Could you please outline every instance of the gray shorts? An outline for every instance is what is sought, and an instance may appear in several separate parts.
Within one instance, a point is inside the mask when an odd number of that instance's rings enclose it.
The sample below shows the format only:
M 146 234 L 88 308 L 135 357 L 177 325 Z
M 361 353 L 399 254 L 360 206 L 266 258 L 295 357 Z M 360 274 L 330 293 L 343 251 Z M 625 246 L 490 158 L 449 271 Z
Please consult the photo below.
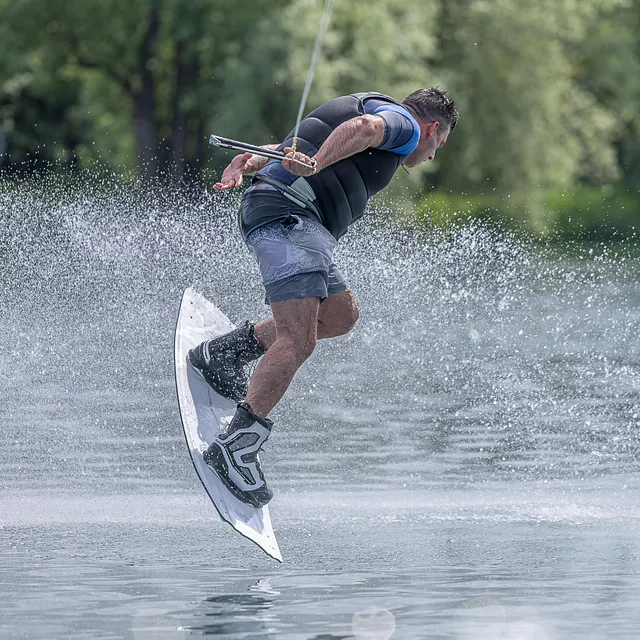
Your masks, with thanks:
M 333 261 L 333 255 L 337 242 L 328 230 L 320 224 L 306 217 L 290 215 L 288 219 L 271 222 L 254 230 L 248 234 L 246 241 L 258 263 L 266 293 L 265 303 L 269 304 L 290 299 L 306 297 L 318 297 L 323 300 L 331 295 L 349 288 L 346 280 Z

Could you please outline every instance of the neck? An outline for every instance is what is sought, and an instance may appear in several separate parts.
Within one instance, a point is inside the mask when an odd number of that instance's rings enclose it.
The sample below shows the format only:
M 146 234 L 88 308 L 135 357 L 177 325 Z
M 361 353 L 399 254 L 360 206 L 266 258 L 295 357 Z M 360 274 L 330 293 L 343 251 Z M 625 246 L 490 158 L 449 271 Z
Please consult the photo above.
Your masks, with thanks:
M 409 105 L 403 103 L 403 107 L 405 107 L 412 115 L 418 122 L 420 119 L 414 108 L 413 108 Z

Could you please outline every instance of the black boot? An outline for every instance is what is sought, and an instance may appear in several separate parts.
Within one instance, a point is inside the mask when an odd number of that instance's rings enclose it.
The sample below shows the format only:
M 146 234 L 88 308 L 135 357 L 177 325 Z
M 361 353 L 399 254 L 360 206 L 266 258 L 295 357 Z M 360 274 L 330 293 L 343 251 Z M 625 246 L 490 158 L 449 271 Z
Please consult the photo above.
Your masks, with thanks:
M 270 435 L 273 425 L 270 420 L 256 416 L 247 403 L 238 404 L 237 410 L 225 433 L 216 436 L 210 446 L 203 454 L 204 460 L 222 481 L 232 494 L 241 501 L 255 508 L 261 508 L 271 500 L 273 494 L 267 485 L 258 458 L 258 453 Z
M 212 388 L 220 395 L 237 402 L 244 400 L 248 386 L 248 376 L 244 369 L 246 365 L 263 355 L 267 351 L 257 339 L 254 334 L 254 325 L 247 321 L 245 324 L 222 336 L 206 341 L 189 351 L 188 357 L 191 364 Z

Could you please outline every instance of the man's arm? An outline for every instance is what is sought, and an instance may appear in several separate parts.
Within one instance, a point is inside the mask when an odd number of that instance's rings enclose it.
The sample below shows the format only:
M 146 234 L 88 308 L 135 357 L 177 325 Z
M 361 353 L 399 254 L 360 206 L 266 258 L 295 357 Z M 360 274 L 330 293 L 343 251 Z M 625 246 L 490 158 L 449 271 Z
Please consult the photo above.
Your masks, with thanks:
M 376 147 L 382 143 L 385 133 L 385 122 L 380 116 L 366 114 L 351 119 L 338 126 L 327 138 L 313 159 L 316 163 L 315 169 L 310 166 L 312 162 L 311 158 L 299 152 L 295 154 L 296 160 L 283 160 L 282 164 L 285 169 L 298 176 L 309 176 L 332 164 L 362 151 L 370 147 Z M 241 186 L 243 176 L 253 174 L 266 165 L 268 158 L 248 153 L 237 155 L 225 170 L 220 182 L 214 185 L 215 190 L 225 190 Z M 293 159 L 293 150 L 287 146 L 284 151 Z M 280 145 L 264 145 L 264 148 L 275 149 Z
M 314 157 L 317 163 L 317 171 L 341 160 L 356 154 L 370 147 L 375 147 L 382 143 L 385 132 L 385 124 L 383 119 L 374 115 L 362 115 L 351 119 L 341 124 L 330 134 Z
M 243 174 L 247 176 L 254 175 L 258 171 L 264 167 L 270 159 L 264 156 L 257 155 L 252 153 L 250 158 L 247 162 L 244 169 Z M 273 150 L 277 149 L 280 146 L 277 144 L 269 144 L 267 145 L 262 145 L 262 148 Z
M 284 168 L 296 175 L 309 176 L 332 164 L 365 150 L 370 147 L 376 147 L 382 143 L 385 133 L 385 122 L 380 116 L 366 114 L 351 119 L 338 126 L 327 138 L 313 158 L 317 164 L 315 171 L 301 163 L 288 160 L 282 162 Z M 306 156 L 296 153 L 296 157 L 305 162 L 310 162 Z M 286 147 L 284 151 L 290 155 L 291 149 Z
M 234 157 L 224 171 L 220 181 L 212 186 L 216 190 L 227 190 L 232 188 L 241 186 L 245 175 L 252 175 L 267 164 L 268 158 L 247 152 Z M 277 149 L 278 145 L 271 144 L 267 145 L 263 145 L 263 148 L 270 149 Z

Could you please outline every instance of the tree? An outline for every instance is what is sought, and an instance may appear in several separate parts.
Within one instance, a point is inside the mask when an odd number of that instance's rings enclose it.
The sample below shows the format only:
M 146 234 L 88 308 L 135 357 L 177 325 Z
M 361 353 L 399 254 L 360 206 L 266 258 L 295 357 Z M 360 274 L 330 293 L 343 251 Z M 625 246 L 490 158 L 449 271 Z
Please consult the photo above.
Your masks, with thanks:
M 429 64 L 436 43 L 433 35 L 438 8 L 433 0 L 408 2 L 401 0 L 367 3 L 341 0 L 335 3 L 307 104 L 307 113 L 326 100 L 346 93 L 374 90 L 393 94 L 401 99 L 413 90 L 426 84 L 431 76 Z M 239 48 L 236 56 L 226 56 L 221 88 L 228 111 L 220 114 L 218 124 L 222 130 L 260 142 L 279 140 L 293 127 L 306 78 L 323 4 L 318 0 L 292 0 L 277 11 L 263 14 L 251 31 L 251 40 Z
M 623 0 L 611 0 L 599 3 L 585 30 L 585 37 L 575 44 L 574 55 L 576 80 L 583 89 L 591 94 L 600 106 L 615 117 L 614 147 L 622 176 L 627 185 L 637 185 L 640 180 L 640 114 L 637 107 L 640 102 L 640 41 L 637 36 L 640 31 L 640 3 Z M 582 168 L 586 178 L 596 182 L 598 177 L 588 158 Z
M 459 102 L 462 115 L 459 132 L 451 137 L 451 149 L 445 154 L 442 166 L 442 183 L 458 189 L 486 190 L 496 188 L 505 192 L 532 194 L 540 187 L 567 186 L 584 175 L 584 166 L 590 165 L 589 175 L 604 180 L 617 178 L 617 166 L 612 145 L 616 118 L 605 109 L 576 81 L 571 54 L 571 46 L 582 39 L 591 14 L 570 0 L 442 0 L 441 41 L 441 66 L 446 69 L 447 82 Z M 598 0 L 586 4 L 594 7 Z
M 213 4 L 204 0 L 96 0 L 90 3 L 78 0 L 59 3 L 54 0 L 17 0 L 12 6 L 5 0 L 2 8 L 12 31 L 25 49 L 25 43 L 29 43 L 27 53 L 36 52 L 42 58 L 54 56 L 68 72 L 83 94 L 75 97 L 77 103 L 91 103 L 93 136 L 103 143 L 98 148 L 110 147 L 98 125 L 108 123 L 121 135 L 123 118 L 130 118 L 135 142 L 135 157 L 140 177 L 146 179 L 158 175 L 159 171 L 171 176 L 175 184 L 187 173 L 197 173 L 203 161 L 209 112 L 217 100 L 216 80 L 225 55 L 234 54 L 225 44 L 244 38 L 244 19 L 249 8 L 266 11 L 270 5 L 263 0 L 219 0 Z M 123 158 L 127 146 L 126 141 L 118 153 Z

